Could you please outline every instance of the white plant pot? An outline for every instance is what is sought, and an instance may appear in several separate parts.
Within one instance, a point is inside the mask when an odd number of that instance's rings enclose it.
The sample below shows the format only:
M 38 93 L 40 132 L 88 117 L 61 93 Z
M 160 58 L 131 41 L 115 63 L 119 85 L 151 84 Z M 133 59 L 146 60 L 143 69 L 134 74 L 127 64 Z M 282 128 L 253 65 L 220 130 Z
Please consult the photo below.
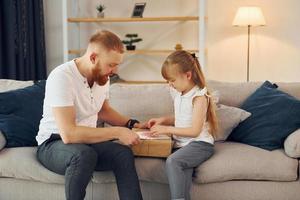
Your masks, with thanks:
M 98 18 L 104 18 L 104 12 L 100 12 L 102 13 L 98 12 L 97 15 Z

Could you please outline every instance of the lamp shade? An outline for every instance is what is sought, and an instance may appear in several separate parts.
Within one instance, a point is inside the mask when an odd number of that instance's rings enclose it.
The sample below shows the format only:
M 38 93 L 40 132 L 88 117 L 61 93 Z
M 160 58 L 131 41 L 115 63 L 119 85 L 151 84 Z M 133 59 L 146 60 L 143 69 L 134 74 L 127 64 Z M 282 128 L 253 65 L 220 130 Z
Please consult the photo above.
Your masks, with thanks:
M 237 12 L 233 21 L 232 25 L 235 26 L 262 26 L 266 24 L 264 16 L 262 12 L 261 8 L 252 6 L 250 7 L 240 7 Z

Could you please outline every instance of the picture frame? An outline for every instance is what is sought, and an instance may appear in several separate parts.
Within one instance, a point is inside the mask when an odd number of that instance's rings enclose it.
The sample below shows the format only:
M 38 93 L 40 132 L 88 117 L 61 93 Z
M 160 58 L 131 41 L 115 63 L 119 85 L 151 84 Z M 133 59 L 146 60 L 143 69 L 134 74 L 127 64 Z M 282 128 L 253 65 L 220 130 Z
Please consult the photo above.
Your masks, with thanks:
M 146 4 L 147 3 L 144 2 L 140 3 L 135 3 L 134 10 L 133 8 L 132 16 L 130 17 L 135 18 L 142 18 L 143 16 L 143 14 Z

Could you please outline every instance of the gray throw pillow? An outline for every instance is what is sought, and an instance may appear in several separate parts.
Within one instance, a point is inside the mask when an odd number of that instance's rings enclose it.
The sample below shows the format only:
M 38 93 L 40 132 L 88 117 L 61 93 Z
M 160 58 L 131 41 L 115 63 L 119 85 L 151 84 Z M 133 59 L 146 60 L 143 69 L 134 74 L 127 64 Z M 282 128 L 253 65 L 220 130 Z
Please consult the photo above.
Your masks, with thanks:
M 216 141 L 223 141 L 227 139 L 227 138 L 234 128 L 238 126 L 240 122 L 241 122 L 247 119 L 251 114 L 251 113 L 236 107 L 227 106 L 222 104 L 218 104 L 216 110 L 216 114 L 218 118 L 219 124 L 219 129 L 217 135 Z
M 300 158 L 300 129 L 298 129 L 292 133 L 285 139 L 284 144 L 284 148 L 285 152 L 289 157 L 296 158 Z
M 0 150 L 4 148 L 6 144 L 6 140 L 1 131 L 0 132 Z

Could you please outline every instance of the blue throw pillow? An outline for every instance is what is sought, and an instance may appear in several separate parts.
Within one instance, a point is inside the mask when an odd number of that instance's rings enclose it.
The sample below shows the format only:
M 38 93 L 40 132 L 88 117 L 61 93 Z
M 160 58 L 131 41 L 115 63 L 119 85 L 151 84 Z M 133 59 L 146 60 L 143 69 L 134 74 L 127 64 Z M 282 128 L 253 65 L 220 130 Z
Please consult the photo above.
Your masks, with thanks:
M 251 113 L 251 116 L 237 126 L 232 132 L 228 138 L 228 140 L 247 144 L 269 150 L 272 150 L 282 148 L 285 138 L 291 133 L 300 127 L 300 101 L 294 97 L 277 89 L 277 85 L 272 84 L 267 80 L 263 85 L 254 92 L 251 96 L 246 99 L 241 108 Z
M 37 145 L 35 138 L 38 132 L 40 119 L 42 118 L 43 108 L 43 103 L 45 91 L 45 86 L 46 80 L 36 82 L 34 85 L 24 88 L 1 93 L 0 94 L 0 129 L 6 139 L 6 147 L 34 146 Z

